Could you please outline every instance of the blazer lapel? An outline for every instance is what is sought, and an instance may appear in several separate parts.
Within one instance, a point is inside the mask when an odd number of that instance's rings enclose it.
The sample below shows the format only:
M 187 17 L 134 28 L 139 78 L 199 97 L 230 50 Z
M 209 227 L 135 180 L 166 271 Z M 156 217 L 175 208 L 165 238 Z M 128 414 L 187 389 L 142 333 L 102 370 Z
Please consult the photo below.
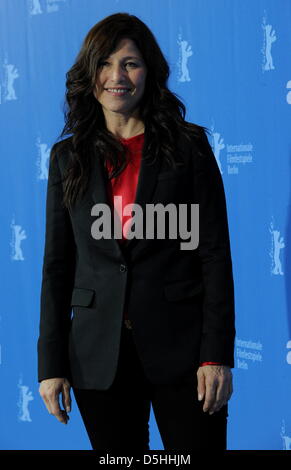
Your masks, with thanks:
M 144 215 L 146 208 L 146 204 L 152 202 L 152 197 L 156 186 L 159 169 L 161 164 L 161 158 L 156 159 L 154 163 L 145 160 L 148 141 L 150 137 L 145 129 L 144 147 L 143 145 L 142 157 L 138 181 L 134 203 L 135 204 L 140 206 Z M 124 249 L 132 248 L 141 240 L 133 237 L 133 239 L 127 239 L 121 244 Z M 136 225 L 135 229 L 136 233 L 138 231 L 138 227 Z
M 146 204 L 151 202 L 154 191 L 157 181 L 157 177 L 161 163 L 161 158 L 156 159 L 154 163 L 145 160 L 146 153 L 145 150 L 147 147 L 149 136 L 145 129 L 145 135 L 144 144 L 142 152 L 142 157 L 135 200 L 134 203 L 142 207 L 143 214 L 146 209 Z M 108 181 L 105 168 L 104 169 L 100 159 L 96 155 L 92 167 L 91 184 L 90 191 L 94 204 L 101 203 L 105 204 L 111 207 L 107 191 L 107 187 Z M 127 239 L 121 243 L 114 238 L 113 225 L 113 214 L 111 214 L 111 238 L 113 246 L 112 247 L 120 253 L 122 248 L 127 249 L 134 246 L 139 240 L 135 238 L 131 239 Z

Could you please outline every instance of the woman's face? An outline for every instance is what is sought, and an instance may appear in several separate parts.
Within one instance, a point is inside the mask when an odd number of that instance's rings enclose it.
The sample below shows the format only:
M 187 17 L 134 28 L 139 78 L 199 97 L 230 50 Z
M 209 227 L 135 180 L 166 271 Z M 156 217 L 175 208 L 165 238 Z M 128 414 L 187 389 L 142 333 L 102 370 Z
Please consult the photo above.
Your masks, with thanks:
M 103 108 L 105 115 L 113 113 L 130 114 L 135 109 L 143 94 L 144 93 L 147 69 L 139 50 L 131 39 L 122 39 L 119 43 L 117 48 L 111 55 L 100 62 L 99 72 L 97 78 L 97 82 L 94 91 L 95 98 L 99 101 Z M 131 89 L 118 92 L 115 89 L 123 89 Z

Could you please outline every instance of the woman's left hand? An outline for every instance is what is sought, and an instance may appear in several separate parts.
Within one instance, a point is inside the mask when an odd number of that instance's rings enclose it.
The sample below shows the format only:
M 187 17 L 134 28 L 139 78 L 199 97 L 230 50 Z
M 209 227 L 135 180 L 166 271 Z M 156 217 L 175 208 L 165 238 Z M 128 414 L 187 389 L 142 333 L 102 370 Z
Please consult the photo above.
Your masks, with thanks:
M 198 392 L 198 400 L 201 401 L 204 399 L 203 412 L 209 412 L 210 415 L 220 410 L 222 406 L 226 405 L 231 396 L 233 391 L 232 380 L 232 373 L 229 366 L 217 365 L 206 365 L 199 367 L 197 372 L 198 384 L 197 390 Z

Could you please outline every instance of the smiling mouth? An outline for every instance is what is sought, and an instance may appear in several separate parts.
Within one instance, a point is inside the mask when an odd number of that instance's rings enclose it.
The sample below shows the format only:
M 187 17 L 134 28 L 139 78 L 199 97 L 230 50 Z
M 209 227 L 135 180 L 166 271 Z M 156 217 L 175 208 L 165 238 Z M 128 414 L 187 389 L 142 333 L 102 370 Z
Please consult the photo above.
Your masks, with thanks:
M 132 90 L 129 88 L 105 88 L 106 91 L 111 94 L 115 96 L 123 96 L 130 92 Z

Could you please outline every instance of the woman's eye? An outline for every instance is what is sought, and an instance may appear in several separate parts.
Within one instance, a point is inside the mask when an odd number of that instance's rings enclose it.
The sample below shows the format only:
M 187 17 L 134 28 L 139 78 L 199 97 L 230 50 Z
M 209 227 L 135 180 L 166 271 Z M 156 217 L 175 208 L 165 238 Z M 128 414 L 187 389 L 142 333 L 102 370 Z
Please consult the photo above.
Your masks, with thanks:
M 128 62 L 124 65 L 128 66 L 126 65 L 130 65 L 132 67 L 137 67 L 138 65 L 136 63 L 132 62 Z M 99 63 L 99 66 L 102 66 L 108 64 L 110 63 L 107 61 L 103 61 Z
M 130 65 L 135 67 L 136 66 L 138 65 L 132 62 L 129 62 L 125 65 Z

